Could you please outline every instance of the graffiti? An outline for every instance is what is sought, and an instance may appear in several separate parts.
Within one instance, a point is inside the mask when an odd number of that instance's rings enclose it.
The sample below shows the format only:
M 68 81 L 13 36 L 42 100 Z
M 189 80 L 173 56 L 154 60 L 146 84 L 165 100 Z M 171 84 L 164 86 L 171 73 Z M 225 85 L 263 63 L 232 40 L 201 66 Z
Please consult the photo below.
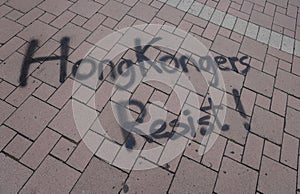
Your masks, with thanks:
M 164 56 L 160 57 L 159 62 L 165 62 L 169 60 L 173 60 L 177 69 L 181 67 L 183 72 L 188 72 L 189 70 L 187 64 L 189 62 L 195 67 L 196 71 L 200 72 L 202 70 L 209 72 L 210 71 L 216 72 L 216 70 L 212 64 L 215 61 L 221 71 L 227 71 L 232 70 L 238 73 L 246 74 L 249 70 L 250 66 L 249 64 L 245 62 L 249 57 L 247 56 L 242 56 L 241 58 L 233 57 L 215 56 L 214 59 L 210 56 L 200 56 L 198 61 L 191 57 L 183 55 L 179 58 L 174 57 L 174 58 L 169 55 Z M 32 40 L 27 48 L 24 59 L 22 65 L 19 80 L 20 85 L 24 87 L 27 85 L 27 80 L 29 68 L 32 63 L 57 60 L 60 60 L 60 71 L 59 80 L 62 84 L 64 82 L 67 76 L 67 66 L 69 49 L 69 45 L 70 39 L 67 37 L 65 37 L 60 40 L 61 46 L 61 56 L 55 56 L 41 57 L 33 58 L 35 51 L 38 46 L 38 40 Z M 94 74 L 97 70 L 97 66 L 98 64 L 98 77 L 100 81 L 104 79 L 103 71 L 104 73 L 104 65 L 112 69 L 110 75 L 112 79 L 116 78 L 118 73 L 119 75 L 123 73 L 124 65 L 127 69 L 136 63 L 128 59 L 121 60 L 118 64 L 114 64 L 114 62 L 106 59 L 101 60 L 97 65 L 97 61 L 90 58 L 86 58 L 76 61 L 72 67 L 72 76 L 79 80 L 83 80 L 87 79 Z M 138 65 L 142 74 L 145 75 L 145 67 L 143 62 L 148 61 L 158 73 L 162 73 L 163 70 L 171 74 L 173 70 L 166 69 L 163 66 L 159 67 L 146 56 L 145 57 L 145 53 L 149 48 L 152 44 L 161 39 L 159 38 L 153 38 L 145 47 L 137 46 L 135 48 L 135 52 L 137 60 Z M 78 71 L 81 65 L 85 65 L 90 63 L 91 69 L 87 74 L 82 74 Z M 239 71 L 237 67 L 237 61 L 241 66 L 245 66 L 244 70 Z M 221 66 L 226 63 L 227 63 L 227 59 L 230 63 L 232 68 Z M 214 85 L 218 84 L 218 77 L 214 77 Z M 135 39 L 137 45 L 139 45 L 140 39 Z M 130 83 L 129 83 L 123 87 L 127 88 L 130 86 Z
M 250 65 L 245 62 L 250 57 L 244 56 L 239 58 L 235 57 L 215 56 L 216 57 L 206 56 L 199 56 L 198 61 L 192 56 L 181 55 L 179 58 L 169 55 L 161 56 L 158 60 L 160 65 L 154 62 L 144 54 L 151 46 L 161 38 L 154 38 L 143 47 L 139 46 L 141 41 L 140 39 L 135 39 L 135 54 L 137 61 L 136 63 L 128 59 L 122 59 L 116 65 L 113 61 L 106 59 L 102 59 L 98 62 L 92 58 L 83 58 L 74 63 L 71 73 L 73 77 L 79 80 L 85 80 L 89 78 L 96 72 L 99 81 L 106 79 L 103 72 L 106 67 L 111 69 L 109 75 L 114 81 L 119 75 L 126 76 L 130 76 L 128 83 L 123 83 L 122 88 L 126 89 L 132 86 L 135 78 L 135 71 L 126 71 L 135 64 L 137 64 L 142 76 L 145 76 L 147 72 L 144 62 L 148 62 L 157 73 L 167 72 L 168 73 L 173 73 L 177 70 L 167 68 L 163 64 L 170 60 L 174 62 L 176 69 L 181 69 L 183 73 L 189 72 L 192 66 L 198 72 L 204 71 L 208 72 L 212 72 L 214 76 L 211 85 L 215 86 L 220 82 L 216 72 L 217 70 L 212 64 L 215 62 L 221 71 L 233 71 L 238 73 L 245 74 L 249 71 Z M 208 106 L 198 108 L 203 111 L 211 111 L 212 115 L 206 115 L 199 118 L 195 121 L 190 115 L 190 110 L 184 110 L 174 119 L 168 123 L 161 118 L 152 122 L 150 128 L 150 134 L 146 134 L 134 126 L 138 123 L 143 123 L 147 112 L 143 103 L 134 99 L 129 100 L 129 105 L 135 106 L 139 108 L 141 113 L 135 122 L 131 122 L 126 118 L 122 118 L 130 132 L 134 132 L 140 134 L 147 142 L 152 143 L 154 139 L 171 138 L 175 139 L 180 136 L 174 136 L 174 131 L 164 131 L 168 126 L 182 129 L 180 135 L 185 135 L 189 133 L 191 137 L 195 137 L 198 132 L 204 137 L 212 133 L 213 127 L 210 121 L 213 114 L 215 119 L 214 121 L 222 131 L 228 131 L 231 127 L 226 124 L 222 125 L 222 123 L 217 116 L 219 110 L 223 108 L 221 105 L 214 105 L 213 100 L 208 96 Z M 22 66 L 19 81 L 21 86 L 26 87 L 29 68 L 32 63 L 56 60 L 60 60 L 60 71 L 59 80 L 62 84 L 67 76 L 67 66 L 69 50 L 69 44 L 70 40 L 67 36 L 61 39 L 61 56 L 38 57 L 34 58 L 35 51 L 38 46 L 38 40 L 33 40 L 30 42 L 25 55 Z M 132 133 L 127 134 L 124 130 L 121 130 L 125 141 L 126 148 L 131 149 L 136 145 L 136 141 Z M 89 72 L 80 73 L 80 66 L 89 64 L 90 68 Z M 187 123 L 178 121 L 181 114 L 187 117 Z M 236 104 L 239 104 L 239 112 L 243 112 L 243 106 L 240 101 L 236 100 Z M 238 90 L 233 89 L 233 96 L 239 96 Z M 249 130 L 249 124 L 245 123 L 245 128 Z M 228 61 L 231 67 L 222 66 L 228 64 Z M 245 118 L 245 114 L 240 113 L 241 116 Z M 200 127 L 199 131 L 196 130 L 199 125 Z M 196 127 L 194 123 L 199 124 Z M 189 63 L 193 65 L 186 65 Z

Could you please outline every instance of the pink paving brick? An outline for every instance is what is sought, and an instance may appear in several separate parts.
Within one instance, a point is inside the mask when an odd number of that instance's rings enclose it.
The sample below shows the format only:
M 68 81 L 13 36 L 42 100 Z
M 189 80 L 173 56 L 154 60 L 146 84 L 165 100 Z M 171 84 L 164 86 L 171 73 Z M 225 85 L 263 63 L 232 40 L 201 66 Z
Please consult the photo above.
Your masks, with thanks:
M 44 23 L 37 20 L 36 20 L 22 31 L 18 36 L 28 41 L 32 40 L 33 39 L 38 39 L 40 45 L 46 42 L 50 37 L 54 35 L 57 31 L 55 28 L 45 24 Z
M 80 175 L 80 173 L 58 160 L 50 156 L 48 156 L 25 185 L 20 192 L 21 193 L 26 193 L 34 191 L 41 191 L 51 193 L 66 193 L 70 192 L 73 186 L 74 186 Z
M 53 14 L 57 16 L 63 13 L 66 9 L 72 5 L 72 3 L 66 0 L 47 0 L 38 6 L 38 7 L 42 9 L 43 10 L 47 11 L 49 13 Z
M 214 40 L 218 30 L 219 30 L 219 27 L 217 25 L 210 23 L 209 23 L 205 30 L 203 34 L 203 36 L 211 40 Z
M 255 104 L 264 108 L 268 110 L 270 108 L 271 100 L 268 98 L 259 94 L 258 93 Z
M 140 84 L 135 91 L 131 98 L 131 100 L 136 100 L 140 102 L 145 105 L 149 99 L 152 94 L 153 90 L 154 90 L 153 88 L 149 86 L 144 84 Z M 134 106 L 130 106 L 130 109 L 134 110 L 136 112 L 140 113 L 141 111 L 138 107 Z
M 149 102 L 156 104 L 163 107 L 165 104 L 168 98 L 168 95 L 158 90 L 155 90 L 152 94 L 149 100 Z
M 300 58 L 299 57 L 295 57 L 294 55 L 294 58 L 292 66 L 292 71 L 295 75 L 296 74 L 300 76 L 300 66 L 296 64 L 299 64 L 300 62 Z
M 35 78 L 29 77 L 27 81 L 28 86 L 26 87 L 19 87 L 15 90 L 7 97 L 6 101 L 15 106 L 18 107 L 40 86 L 41 82 Z
M 243 88 L 241 95 L 239 104 L 238 105 L 237 109 L 243 113 L 249 116 L 251 116 L 253 111 L 254 106 L 256 98 L 256 93 L 252 91 L 245 88 Z
M 83 16 L 87 18 L 89 18 L 97 12 L 102 6 L 102 5 L 94 1 L 82 0 L 78 0 L 77 2 L 72 5 L 69 9 L 74 12 L 79 14 L 79 15 Z
M 272 25 L 273 18 L 270 16 L 257 11 L 253 10 L 252 15 L 251 13 L 250 21 L 256 24 L 264 27 L 270 29 Z
M 62 137 L 57 143 L 53 149 L 52 148 L 51 154 L 60 159 L 64 161 L 66 161 L 73 151 L 77 145 L 72 142 L 68 140 L 67 139 Z
M 31 170 L 14 160 L 9 157 L 8 157 L 2 153 L 0 153 L 0 172 L 1 170 L 0 179 L 1 192 L 5 190 L 5 193 L 18 193 L 18 192 L 30 177 L 32 173 L 32 170 Z
M 298 158 L 297 153 L 298 155 L 299 142 L 300 141 L 296 138 L 288 134 L 284 133 L 283 137 L 283 141 L 281 153 L 281 157 L 280 161 L 284 164 L 285 164 L 295 169 L 297 169 Z
M 274 16 L 276 6 L 275 5 L 268 2 L 267 1 L 264 11 L 264 13 L 271 16 Z
M 220 0 L 217 6 L 217 9 L 222 11 L 227 12 L 228 9 L 230 5 L 230 1 L 228 0 L 222 0 L 221 2 Z
M 267 55 L 265 61 L 263 69 L 263 71 L 271 75 L 275 76 L 276 74 L 276 72 L 278 64 L 278 59 L 270 55 Z
M 24 155 L 21 159 L 20 161 L 28 166 L 33 169 L 37 169 L 37 168 L 57 142 L 59 140 L 60 136 L 59 134 L 48 128 L 46 128 L 42 134 L 39 137 L 32 145 L 30 148 Z
M 299 130 L 297 130 L 297 126 L 299 126 L 300 120 L 299 122 L 300 111 L 298 111 L 292 108 L 288 107 L 287 109 L 286 118 L 286 122 L 285 131 L 299 138 L 300 136 Z
M 0 150 L 2 151 L 3 148 L 13 139 L 16 134 L 16 132 L 9 128 L 3 125 L 1 125 L 0 128 Z
M 253 8 L 254 3 L 253 5 L 253 3 L 248 1 L 244 1 L 242 5 L 241 10 L 242 11 L 248 14 L 250 14 Z
M 90 34 L 90 32 L 86 30 L 71 23 L 68 23 L 67 25 L 63 27 L 60 31 L 53 36 L 53 39 L 60 41 L 63 37 L 67 37 L 70 38 L 70 47 L 74 49 L 75 48 L 79 46 Z
M 30 146 L 32 142 L 29 140 L 19 135 L 17 135 L 6 147 L 3 151 L 14 157 L 18 159 L 22 158 L 21 157 Z
M 264 61 L 265 56 L 267 49 L 267 45 L 265 45 L 247 37 L 245 37 L 242 43 L 240 50 L 240 52 L 244 53 L 261 61 Z
M 48 126 L 64 136 L 76 142 L 80 141 L 82 137 L 79 135 L 81 134 L 83 135 L 89 128 L 91 126 L 97 115 L 92 109 L 74 100 L 70 100 L 57 115 L 51 122 Z M 75 121 L 76 118 L 76 123 Z
M 0 99 L 4 100 L 9 94 L 10 96 L 10 94 L 15 88 L 14 86 L 5 81 L 1 81 L 3 82 L 0 82 L 0 91 L 1 91 L 0 95 Z
M 0 48 L 0 59 L 4 60 L 5 59 L 15 52 L 15 50 L 16 50 L 20 47 L 25 43 L 25 41 L 17 37 L 14 37 L 8 41 L 5 45 Z
M 200 155 L 200 151 L 198 150 L 203 149 L 204 151 L 205 147 L 193 141 L 190 141 L 186 147 L 185 151 L 184 152 L 184 156 L 185 156 L 194 160 L 198 162 L 202 159 L 202 155 Z
M 101 160 L 98 159 L 94 157 L 89 164 L 84 172 L 81 176 L 77 183 L 75 185 L 71 193 L 80 193 L 84 192 L 99 193 L 97 192 L 104 193 L 115 193 L 119 192 L 122 188 L 126 178 L 128 175 L 120 170 L 109 165 Z M 105 183 L 105 186 L 100 186 L 98 185 L 103 183 Z
M 43 11 L 37 8 L 32 9 L 30 12 L 27 13 L 16 22 L 23 24 L 21 25 L 27 26 L 37 19 L 38 18 L 43 14 Z
M 223 160 L 218 179 L 216 184 L 215 191 L 215 192 L 220 193 L 255 193 L 255 189 L 258 176 L 258 173 L 250 168 L 245 166 L 226 157 L 224 157 Z
M 3 124 L 6 119 L 15 111 L 15 108 L 11 105 L 1 100 L 0 101 L 0 106 L 1 110 L 0 117 L 0 123 Z
M 279 114 L 280 115 L 285 116 L 286 108 L 287 98 L 287 94 L 279 90 L 275 89 L 274 90 L 273 97 L 272 99 L 271 110 Z
M 280 60 L 279 63 L 278 67 L 282 69 L 283 70 L 290 72 L 292 67 L 292 64 L 287 62 L 283 60 Z
M 298 87 L 297 87 L 300 83 L 300 77 L 297 76 L 288 72 L 284 71 L 279 69 L 277 75 L 275 86 L 276 87 L 281 90 L 287 93 L 295 96 L 299 98 L 300 96 L 300 88 Z
M 55 26 L 53 27 L 62 28 L 64 26 L 73 19 L 76 15 L 75 13 L 68 11 L 66 11 L 64 12 L 52 22 L 51 21 L 51 25 Z
M 105 104 L 109 101 L 110 97 L 114 92 L 114 85 L 111 84 L 111 83 L 104 81 L 102 85 L 99 87 L 95 93 L 95 94 L 90 100 L 88 104 L 95 109 L 99 110 L 100 111 L 104 108 Z
M 228 141 L 224 155 L 228 156 L 230 158 L 235 160 L 239 162 L 241 162 L 243 154 L 243 152 L 244 148 L 236 143 L 235 143 L 232 141 Z
M 184 15 L 184 12 L 181 11 L 170 6 L 165 4 L 160 10 L 157 15 L 157 17 L 158 17 L 175 25 L 178 25 L 182 19 Z
M 89 162 L 93 155 L 96 151 L 102 142 L 103 141 L 103 137 L 96 133 L 92 131 L 88 131 L 86 135 L 77 147 L 68 160 L 67 163 L 68 164 L 77 169 L 81 171 L 83 171 Z
M 42 83 L 38 89 L 37 88 L 33 94 L 35 96 L 41 99 L 42 100 L 47 101 L 48 98 L 54 93 L 55 89 L 55 88 L 47 84 L 43 83 Z
M 3 43 L 7 42 L 7 41 L 15 35 L 22 30 L 22 26 L 17 23 L 14 22 L 5 18 L 1 18 L 0 21 L 1 28 L 0 32 L 1 36 L 0 37 L 0 42 Z
M 220 36 L 218 35 L 214 41 L 214 42 L 211 48 L 214 51 L 226 56 L 236 56 L 238 52 L 239 46 L 239 44 L 233 41 L 222 36 Z M 229 46 L 232 49 L 228 49 Z
M 154 169 L 138 171 L 133 171 L 129 176 L 125 184 L 128 186 L 129 192 L 133 193 L 152 192 L 159 193 L 163 193 L 167 191 L 172 179 L 172 174 L 160 168 L 154 168 Z M 122 193 L 128 193 L 124 190 L 124 186 L 121 192 Z M 153 186 L 156 185 L 155 187 Z
M 103 6 L 100 10 L 100 13 L 104 15 L 108 16 L 114 19 L 119 20 L 129 11 L 129 6 L 125 5 L 113 0 L 114 1 L 110 1 Z
M 206 146 L 206 152 L 203 156 L 201 163 L 206 166 L 217 171 L 219 170 L 223 156 L 225 148 L 226 143 L 226 139 L 219 135 L 211 148 L 207 148 Z M 212 136 L 217 136 L 217 134 L 212 133 L 210 136 L 211 139 L 215 138 Z M 210 144 L 209 141 L 208 144 Z
M 288 95 L 288 106 L 298 110 L 300 110 L 300 100 L 290 95 Z
M 274 82 L 274 77 L 252 68 L 250 68 L 250 70 L 247 74 L 245 82 L 245 86 L 253 90 L 258 93 L 262 94 L 266 96 L 271 97 L 273 92 Z
M 69 79 L 67 79 L 61 86 L 58 90 L 55 91 L 55 92 L 47 102 L 58 108 L 62 108 L 65 103 L 67 102 L 77 89 L 80 86 L 77 84 L 75 84 L 73 80 Z
M 167 110 L 171 111 L 172 113 L 179 114 L 180 110 L 188 95 L 188 90 L 179 86 L 175 86 L 175 87 L 168 100 L 165 106 Z
M 296 184 L 296 171 L 289 168 L 285 166 L 266 157 L 263 157 L 262 162 L 261 169 L 259 177 L 258 185 L 258 189 L 260 192 L 267 193 L 276 193 L 276 192 L 280 193 L 284 192 L 293 193 L 295 192 Z
M 274 23 L 283 27 L 287 28 L 291 30 L 295 30 L 296 20 L 296 19 L 290 17 L 277 12 L 276 11 L 274 19 Z
M 262 156 L 264 140 L 261 138 L 251 133 L 249 133 L 247 139 L 243 156 L 243 158 L 242 162 L 254 168 L 255 169 L 259 169 L 260 165 L 261 158 Z
M 230 126 L 230 128 L 228 131 L 224 132 L 222 132 L 222 136 L 223 135 L 229 139 L 234 141 L 240 144 L 244 145 L 246 141 L 247 134 L 248 132 L 246 127 L 245 129 L 245 124 L 249 123 L 249 119 L 246 115 L 246 118 L 243 118 L 238 112 L 233 110 L 229 108 L 227 108 L 224 123 Z
M 173 182 L 170 189 L 170 193 L 184 193 L 182 192 L 194 193 L 200 191 L 200 190 L 206 193 L 212 193 L 217 174 L 213 171 L 207 168 L 202 165 L 195 162 L 184 157 L 183 157 L 178 168 L 177 172 Z
M 281 148 L 280 146 L 276 145 L 275 144 L 270 142 L 271 141 L 265 141 L 264 150 L 263 154 L 266 156 L 267 156 L 277 161 L 279 161 L 280 156 Z
M 135 4 L 135 6 L 130 10 L 128 14 L 134 17 L 146 22 L 150 22 L 153 18 L 156 15 L 157 11 L 156 9 L 148 5 L 138 2 L 140 3 Z
M 280 145 L 282 142 L 283 131 L 284 119 L 281 117 L 257 106 L 255 106 L 254 111 L 252 118 L 251 125 L 251 131 L 256 134 L 265 138 L 275 143 Z
M 18 10 L 19 10 L 24 13 L 27 12 L 43 1 L 41 0 L 25 0 L 20 3 L 18 0 L 12 0 L 8 2 L 8 5 L 13 7 Z

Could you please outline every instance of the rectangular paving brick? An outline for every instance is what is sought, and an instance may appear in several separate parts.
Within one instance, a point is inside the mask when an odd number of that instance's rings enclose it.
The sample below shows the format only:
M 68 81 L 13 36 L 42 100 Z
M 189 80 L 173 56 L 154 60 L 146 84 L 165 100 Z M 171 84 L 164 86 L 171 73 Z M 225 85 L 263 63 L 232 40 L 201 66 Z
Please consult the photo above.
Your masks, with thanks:
M 85 192 L 87 191 L 93 193 L 114 193 L 119 192 L 122 188 L 125 180 L 128 175 L 118 169 L 113 167 L 102 161 L 94 157 L 89 164 L 84 172 L 80 177 L 78 181 L 75 185 L 71 193 L 73 194 Z M 99 183 L 104 183 L 105 181 L 106 186 L 103 186 L 99 187 Z
M 51 153 L 53 155 L 64 161 L 66 161 L 73 151 L 77 145 L 65 138 L 61 137 L 60 139 L 52 150 Z
M 226 147 L 224 155 L 228 156 L 230 158 L 236 160 L 236 161 L 241 162 L 243 154 L 243 150 L 244 150 L 243 146 L 238 145 L 240 144 L 235 143 L 232 141 L 228 141 Z
M 9 128 L 3 125 L 1 125 L 0 128 L 0 150 L 2 151 L 3 148 L 13 139 L 16 134 L 16 132 Z
M 32 40 L 33 39 L 37 39 L 40 45 L 44 43 L 57 32 L 57 29 L 37 20 L 25 28 L 22 32 L 20 32 L 18 36 L 28 41 Z M 35 30 L 38 29 L 40 30 Z
M 262 155 L 263 150 L 264 140 L 261 138 L 251 133 L 249 133 L 247 139 L 243 156 L 243 158 L 242 162 L 258 170 L 260 166 L 260 163 Z
M 119 20 L 129 11 L 130 7 L 124 4 L 122 4 L 118 2 L 113 0 L 114 1 L 110 1 L 103 6 L 100 10 L 100 13 L 110 17 L 114 19 Z
M 274 24 L 277 24 L 285 28 L 287 28 L 291 30 L 295 30 L 296 21 L 297 20 L 286 15 L 284 15 L 278 12 L 276 12 L 274 18 Z
M 134 171 L 131 173 L 126 181 L 126 185 L 128 186 L 129 190 L 135 193 L 148 192 L 162 193 L 167 192 L 170 182 L 171 184 L 172 175 L 166 171 L 161 168 L 153 168 L 155 169 L 143 170 L 138 170 Z M 126 193 L 126 191 L 123 187 L 123 189 L 121 192 L 122 194 Z M 139 160 L 139 162 L 147 162 L 144 160 Z M 161 185 L 158 187 L 153 187 L 153 185 Z
M 251 131 L 256 134 L 271 141 L 276 144 L 281 145 L 282 142 L 283 130 L 284 119 L 282 117 L 278 116 L 277 115 L 257 106 L 254 107 L 254 112 L 252 117 L 251 126 Z
M 36 89 L 37 88 L 40 86 L 41 82 L 35 78 L 29 77 L 27 81 L 27 87 L 19 87 L 15 90 L 7 97 L 6 101 L 15 106 L 18 107 L 33 93 Z
M 298 155 L 299 140 L 296 138 L 288 134 L 284 133 L 283 138 L 283 142 L 282 146 L 281 155 L 280 161 L 284 164 L 285 164 L 295 169 L 297 169 L 297 163 L 298 158 L 297 153 Z
M 61 15 L 62 13 L 66 11 L 66 9 L 72 5 L 72 3 L 66 0 L 46 0 L 38 6 L 38 7 L 47 12 L 53 14 L 57 16 Z
M 250 21 L 260 26 L 262 26 L 269 29 L 271 28 L 273 19 L 271 16 L 264 14 L 255 10 L 253 10 L 250 18 Z
M 6 42 L 23 29 L 23 27 L 19 24 L 3 17 L 3 18 L 0 19 L 1 30 L 0 31 L 1 36 L 0 37 L 0 41 L 2 44 Z
M 279 69 L 277 75 L 276 84 L 275 82 L 275 87 L 276 87 L 290 94 L 294 95 L 299 98 L 300 96 L 300 91 L 299 87 L 295 87 L 300 84 L 300 78 L 297 76 L 288 72 L 284 71 Z
M 70 100 L 57 115 L 51 122 L 48 126 L 64 136 L 78 143 L 81 139 L 80 133 L 82 136 L 89 128 L 92 124 L 97 115 L 92 109 L 74 100 Z M 80 131 L 81 133 L 78 132 Z
M 32 143 L 31 141 L 26 138 L 22 137 L 21 135 L 17 135 L 6 147 L 4 150 L 5 152 L 14 157 L 18 159 L 22 158 L 21 157 L 30 146 Z
M 213 171 L 207 168 L 202 165 L 195 162 L 184 157 L 183 157 L 180 163 L 175 177 L 170 189 L 170 193 L 181 193 L 185 192 L 192 193 L 199 192 L 200 190 L 206 193 L 212 193 L 217 174 Z M 203 177 L 207 177 L 204 180 Z
M 231 193 L 235 192 L 240 193 L 255 193 L 255 188 L 258 176 L 258 173 L 250 168 L 245 166 L 226 157 L 224 157 L 223 160 L 221 168 L 219 173 L 218 178 L 215 189 L 215 192 L 220 193 Z
M 1 170 L 0 177 L 0 181 L 1 191 L 5 191 L 5 193 L 18 193 L 18 192 L 27 181 L 29 179 L 33 172 L 28 168 L 2 153 L 0 153 L 0 172 Z
M 285 116 L 286 111 L 287 95 L 287 94 L 279 90 L 275 89 L 274 90 L 274 91 L 272 99 L 271 110 L 279 114 L 280 115 Z
M 226 143 L 226 139 L 221 136 L 219 136 L 216 134 L 212 133 L 209 138 L 211 139 L 215 139 L 217 135 L 218 136 L 215 142 L 214 142 L 212 147 L 210 148 L 206 147 L 205 153 L 203 156 L 201 163 L 206 166 L 217 171 L 219 170 L 223 156 L 225 148 Z M 210 144 L 209 140 L 207 144 Z M 212 141 L 214 140 L 210 140 Z
M 48 102 L 49 103 L 56 107 L 61 109 L 64 105 L 70 98 L 79 87 L 79 84 L 78 84 L 74 81 L 71 79 L 67 79 L 55 92 L 49 99 Z
M 162 19 L 175 25 L 178 25 L 182 19 L 184 15 L 184 12 L 181 11 L 168 5 L 164 5 L 160 10 L 157 15 L 157 17 Z
M 267 74 L 257 70 L 253 68 L 250 68 L 250 70 L 247 74 L 245 82 L 245 86 L 255 91 L 256 92 L 266 96 L 271 97 L 273 92 L 274 82 L 274 77 L 271 76 Z
M 67 162 L 68 164 L 77 169 L 80 171 L 83 171 L 88 164 L 91 159 L 93 155 L 96 151 L 102 142 L 103 141 L 103 137 L 96 133 L 92 131 L 88 131 L 86 135 L 82 140 L 70 157 Z
M 156 14 L 158 10 L 150 6 L 140 2 L 136 3 L 129 12 L 128 14 L 134 17 L 146 22 L 150 22 Z
M 300 111 L 298 111 L 292 108 L 288 107 L 287 109 L 286 118 L 286 122 L 285 131 L 299 138 L 300 136 L 299 130 L 297 130 L 297 126 L 299 126 L 299 121 Z
M 258 191 L 265 193 L 274 193 L 278 192 L 279 193 L 286 192 L 293 193 L 295 192 L 296 184 L 296 171 L 289 168 L 281 164 L 266 157 L 263 157 L 262 162 L 258 185 Z
M 249 38 L 245 37 L 242 43 L 240 50 L 240 52 L 247 54 L 250 56 L 262 61 L 264 61 L 265 56 L 267 49 L 267 45 L 265 45 L 254 40 Z
M 24 155 L 21 159 L 20 161 L 28 166 L 33 169 L 37 169 L 37 168 L 57 142 L 59 140 L 60 136 L 59 134 L 48 128 L 46 128 L 42 134 L 39 137 L 32 145 L 30 148 Z
M 25 185 L 20 192 L 21 193 L 28 193 L 32 191 L 33 190 L 41 191 L 49 193 L 66 193 L 70 192 L 73 186 L 74 186 L 80 175 L 80 173 L 58 160 L 50 156 L 48 156 Z
M 231 40 L 219 35 L 218 34 L 212 45 L 211 49 L 214 51 L 226 56 L 230 57 L 232 56 L 236 56 L 238 52 L 239 48 L 239 44 Z M 232 49 L 227 49 L 230 48 Z
M 3 60 L 10 56 L 12 54 L 25 43 L 25 41 L 17 37 L 14 37 L 11 39 L 5 44 L 0 48 L 0 59 Z

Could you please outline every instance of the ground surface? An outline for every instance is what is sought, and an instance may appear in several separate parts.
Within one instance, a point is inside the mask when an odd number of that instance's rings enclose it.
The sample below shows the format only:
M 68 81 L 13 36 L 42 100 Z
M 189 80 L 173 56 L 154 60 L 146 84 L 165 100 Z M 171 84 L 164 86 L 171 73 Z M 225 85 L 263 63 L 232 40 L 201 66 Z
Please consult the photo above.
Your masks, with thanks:
M 299 141 L 300 135 L 300 0 L 110 0 L 0 0 L 0 189 L 0 193 L 119 193 L 300 193 Z M 156 29 L 145 27 L 134 27 L 139 31 L 143 31 L 155 37 L 165 37 L 165 44 L 176 44 L 182 51 L 152 46 L 141 56 L 157 61 L 166 56 L 170 68 L 175 66 L 183 51 L 191 58 L 183 43 L 186 34 L 178 31 L 178 27 L 196 38 L 208 48 L 213 56 L 223 60 L 219 67 L 224 81 L 227 101 L 219 104 L 226 107 L 225 121 L 218 128 L 224 124 L 228 127 L 208 134 L 205 126 L 209 123 L 205 119 L 214 114 L 209 105 L 209 92 L 221 93 L 219 89 L 208 87 L 189 59 L 187 71 L 177 66 L 178 76 L 172 80 L 172 88 L 160 83 L 140 82 L 138 86 L 125 89 L 113 88 L 116 82 L 109 68 L 105 68 L 102 78 L 94 89 L 85 84 L 76 82 L 71 69 L 100 40 L 114 31 L 141 24 L 158 24 L 167 26 Z M 113 114 L 112 105 L 127 97 L 136 102 L 126 107 L 133 117 L 148 120 L 148 116 L 143 117 L 143 111 L 152 105 L 157 109 L 156 116 L 167 112 L 165 131 L 146 137 L 121 129 Z M 125 59 L 130 60 L 138 67 L 139 58 L 133 47 L 113 58 L 114 65 Z M 191 121 L 195 124 L 195 133 L 183 133 L 180 124 L 173 124 L 179 115 L 187 115 L 195 112 L 190 118 L 183 118 L 189 125 L 188 129 L 192 129 Z M 109 46 L 116 38 L 95 50 L 94 56 L 104 56 L 112 50 Z M 61 56 L 61 50 L 67 51 L 66 77 L 58 57 L 49 60 L 49 56 Z M 192 90 L 183 83 L 184 75 L 192 80 L 196 90 Z M 203 137 L 218 137 L 209 148 Z M 38 62 L 30 64 L 30 50 Z M 78 106 L 79 114 L 75 115 L 74 108 Z M 149 72 L 153 67 L 149 66 L 145 70 Z M 101 122 L 102 128 L 98 126 L 97 120 Z M 84 131 L 80 137 L 79 128 Z M 168 81 L 174 76 L 166 76 Z M 203 148 L 207 152 L 201 155 Z M 132 33 L 134 38 L 139 33 Z

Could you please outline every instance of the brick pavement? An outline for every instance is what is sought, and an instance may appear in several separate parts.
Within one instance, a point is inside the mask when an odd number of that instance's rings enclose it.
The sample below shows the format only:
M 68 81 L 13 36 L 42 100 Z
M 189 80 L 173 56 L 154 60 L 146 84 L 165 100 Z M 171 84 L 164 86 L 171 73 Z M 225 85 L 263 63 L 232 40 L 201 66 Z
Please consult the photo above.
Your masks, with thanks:
M 300 152 L 299 147 L 300 129 L 300 0 L 102 0 L 0 0 L 0 170 L 0 193 L 176 193 L 300 193 Z M 85 57 L 87 53 L 97 42 L 113 32 L 131 26 L 132 34 L 137 37 L 142 32 L 146 33 L 145 40 L 150 41 L 152 36 L 163 37 L 162 41 L 170 47 L 176 45 L 177 49 L 152 46 L 141 55 L 157 62 L 164 57 L 167 64 L 163 71 L 175 71 L 174 76 L 166 77 L 164 84 L 156 80 L 147 82 L 140 76 L 135 79 L 142 81 L 138 86 L 126 88 L 114 87 L 117 83 L 114 76 L 122 71 L 122 67 L 115 72 L 107 65 L 100 77 L 101 81 L 92 87 L 90 83 L 77 81 L 73 75 L 77 61 Z M 191 58 L 200 58 L 188 48 L 190 42 L 186 42 L 186 32 L 202 42 L 214 56 L 221 56 L 219 68 L 225 83 L 225 88 L 212 87 L 204 81 L 213 77 L 208 67 L 200 77 Z M 122 49 L 113 60 L 114 64 L 127 64 L 121 61 L 140 62 L 138 47 L 125 48 L 133 37 L 124 37 L 119 31 L 108 41 L 92 50 L 89 56 L 100 59 Z M 166 125 L 159 133 L 143 136 L 121 129 L 115 113 L 115 108 L 127 111 L 132 118 L 145 123 L 152 118 L 143 111 L 150 109 L 154 115 L 165 115 Z M 226 109 L 223 126 L 218 125 L 218 118 L 211 108 L 210 96 L 220 93 L 224 89 L 227 100 L 225 104 L 220 97 L 217 104 Z M 31 50 L 33 58 L 41 58 L 23 70 L 22 65 L 29 54 L 28 46 L 33 39 L 38 40 Z M 213 118 L 220 129 L 211 133 L 206 140 L 208 118 Z M 148 64 L 143 70 L 151 75 L 155 75 L 155 66 Z M 194 90 L 186 86 L 184 74 L 196 84 Z M 175 59 L 180 58 L 184 52 L 188 56 L 181 67 Z M 166 25 L 159 29 L 135 25 L 154 24 Z M 19 76 L 26 73 L 27 83 L 20 83 Z M 130 98 L 135 104 L 124 104 L 119 101 Z M 182 116 L 184 122 L 175 124 L 177 116 Z M 187 122 L 191 131 L 183 133 Z M 124 46 L 114 47 L 118 39 Z M 202 115 L 199 120 L 190 115 Z M 50 56 L 62 56 L 48 60 Z M 213 145 L 207 149 L 214 137 Z M 140 72 L 136 63 L 133 67 Z M 74 108 L 81 111 L 74 114 Z M 65 69 L 61 64 L 66 60 Z M 177 157 L 170 158 L 175 153 Z

